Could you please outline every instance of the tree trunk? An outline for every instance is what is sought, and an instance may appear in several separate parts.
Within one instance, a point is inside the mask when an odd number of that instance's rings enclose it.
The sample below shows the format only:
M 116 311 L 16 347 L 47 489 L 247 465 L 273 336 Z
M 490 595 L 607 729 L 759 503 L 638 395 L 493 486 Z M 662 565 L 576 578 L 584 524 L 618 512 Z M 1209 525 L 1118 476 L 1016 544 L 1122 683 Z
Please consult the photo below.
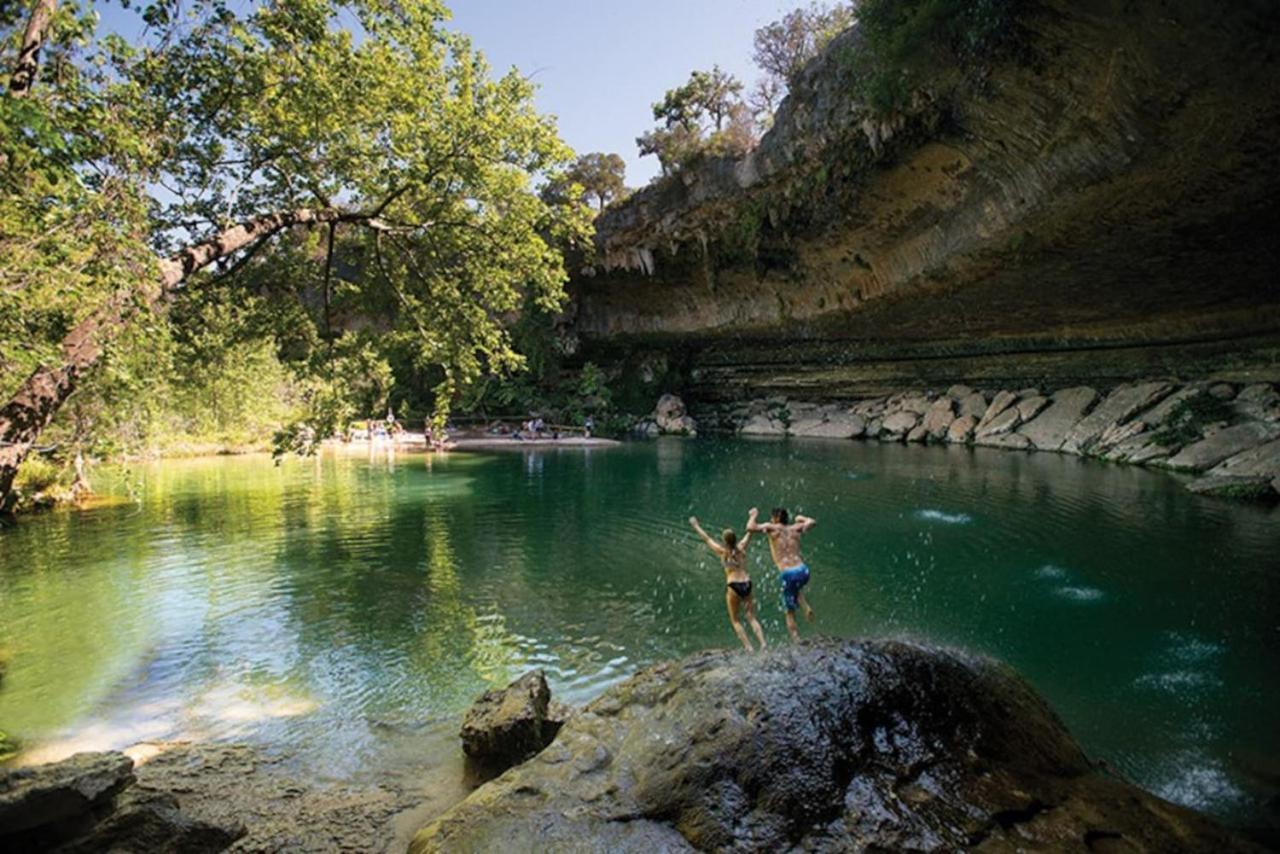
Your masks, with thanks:
M 19 98 L 28 96 L 34 83 L 38 71 L 39 53 L 56 9 L 56 0 L 36 0 L 32 13 L 25 29 L 19 55 L 10 79 L 8 91 L 9 96 Z
M 7 510 L 12 500 L 11 491 L 18 468 L 84 376 L 98 363 L 107 344 L 125 325 L 136 302 L 134 295 L 121 292 L 116 294 L 101 308 L 78 323 L 62 341 L 62 364 L 56 367 L 40 365 L 0 411 L 0 512 Z M 373 222 L 370 215 L 327 209 L 300 209 L 260 217 L 228 228 L 213 238 L 193 245 L 160 262 L 159 290 L 156 301 L 175 291 L 190 274 L 292 226 L 339 222 Z

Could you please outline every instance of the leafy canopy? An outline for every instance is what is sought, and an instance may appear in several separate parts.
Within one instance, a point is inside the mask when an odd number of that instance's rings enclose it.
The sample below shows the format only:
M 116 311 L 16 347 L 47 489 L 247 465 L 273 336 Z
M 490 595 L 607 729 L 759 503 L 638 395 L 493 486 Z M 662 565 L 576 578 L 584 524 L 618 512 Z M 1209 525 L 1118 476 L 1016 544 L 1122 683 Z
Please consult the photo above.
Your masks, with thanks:
M 448 10 L 437 0 L 284 0 L 242 7 L 214 0 L 160 0 L 141 11 L 145 23 L 136 39 L 99 31 L 92 4 L 64 3 L 58 8 L 31 98 L 0 98 L 0 381 L 12 389 L 37 362 L 54 358 L 55 344 L 70 326 L 119 292 L 146 307 L 156 305 L 158 257 L 225 234 L 230 224 L 284 211 L 321 211 L 310 227 L 336 229 L 338 245 L 358 244 L 369 267 L 358 275 L 333 273 L 331 252 L 314 253 L 310 271 L 282 263 L 275 277 L 296 276 L 293 291 L 328 306 L 331 289 L 342 287 L 371 312 L 354 311 L 336 326 L 313 307 L 303 314 L 333 346 L 360 327 L 412 337 L 419 364 L 435 368 L 438 419 L 459 389 L 488 371 L 516 371 L 523 362 L 512 346 L 506 320 L 528 299 L 547 310 L 559 305 L 566 276 L 560 248 L 589 236 L 589 218 L 579 205 L 551 205 L 534 192 L 534 182 L 561 174 L 573 161 L 551 118 L 535 111 L 532 84 L 514 70 L 496 78 L 465 37 L 444 29 Z M 256 287 L 271 279 L 272 261 L 292 245 L 286 232 L 276 231 L 221 260 L 229 285 L 256 269 Z M 0 17 L 3 66 L 12 67 L 23 22 L 13 13 Z M 316 368 L 338 397 L 350 382 L 330 365 Z M 334 426 L 317 406 L 311 419 L 322 432 Z

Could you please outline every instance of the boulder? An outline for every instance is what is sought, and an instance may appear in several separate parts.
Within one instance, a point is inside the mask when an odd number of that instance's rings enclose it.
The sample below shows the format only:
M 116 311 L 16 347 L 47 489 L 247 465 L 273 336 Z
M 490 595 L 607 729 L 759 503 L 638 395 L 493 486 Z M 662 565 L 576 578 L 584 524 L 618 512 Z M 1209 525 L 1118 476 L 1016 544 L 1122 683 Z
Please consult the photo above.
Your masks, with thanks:
M 883 421 L 881 428 L 881 438 L 895 440 L 909 433 L 917 425 L 918 419 L 917 415 L 910 412 L 900 411 L 887 416 Z
M 1041 412 L 1049 403 L 1049 399 L 1039 394 L 1032 394 L 1025 397 L 1020 397 L 1016 407 L 1021 420 L 1024 422 L 1029 421 Z
M 981 439 L 1007 433 L 1016 427 L 1020 422 L 1020 414 L 1016 406 L 1009 406 L 993 418 L 979 423 L 975 430 L 975 437 Z
M 1092 388 L 1080 386 L 1060 390 L 1054 393 L 1051 404 L 1039 415 L 1019 428 L 1019 432 L 1027 437 L 1036 448 L 1048 450 L 1058 450 L 1071 430 L 1085 415 L 1098 398 L 1098 393 Z
M 1140 420 L 1152 428 L 1157 429 L 1165 424 L 1176 409 L 1182 404 L 1206 393 L 1201 388 L 1190 386 L 1177 390 L 1140 416 Z
M 905 436 L 905 441 L 912 443 L 925 442 L 929 435 L 927 428 L 922 424 L 918 424 Z
M 824 851 L 1091 850 L 1101 839 L 1110 851 L 1248 851 L 1257 849 L 1206 818 L 1095 769 L 1049 706 L 1011 668 L 974 654 L 897 640 L 812 640 L 750 656 L 728 651 L 705 652 L 651 667 L 608 690 L 566 724 L 556 742 L 531 761 L 488 783 L 419 831 L 410 848 L 411 854 L 454 851 L 530 850 L 583 852 Z
M 1064 452 L 1078 454 L 1087 452 L 1103 433 L 1126 423 L 1135 415 L 1153 405 L 1172 391 L 1172 386 L 1161 381 L 1118 386 L 1091 412 L 1068 430 L 1058 449 Z
M 953 408 L 953 401 L 948 397 L 941 397 L 933 403 L 926 414 L 921 425 L 929 437 L 936 440 L 941 440 L 946 434 L 947 430 L 956 417 Z
M 868 421 L 864 436 L 869 439 L 874 439 L 879 437 L 883 429 L 883 419 L 876 417 Z
M 663 433 L 681 435 L 696 435 L 696 421 L 688 415 L 683 401 L 679 396 L 672 394 L 664 394 L 660 398 L 651 419 Z
M 975 438 L 975 444 L 988 447 L 1018 450 L 1027 450 L 1033 447 L 1030 440 L 1025 436 L 1019 433 L 1004 433 L 995 435 L 989 435 Z
M 918 416 L 924 415 L 929 409 L 931 405 L 931 401 L 926 395 L 919 393 L 908 393 L 901 398 L 896 407 L 898 411 L 914 414 Z
M 1261 477 L 1269 480 L 1280 477 L 1280 440 L 1274 440 L 1227 458 L 1208 473 L 1213 476 L 1226 477 Z
M 798 436 L 849 439 L 859 437 L 865 432 L 866 424 L 861 416 L 837 412 L 834 413 L 824 413 L 820 416 L 810 417 L 793 422 L 790 429 L 791 433 Z
M 632 433 L 639 438 L 656 438 L 661 434 L 661 430 L 655 421 L 649 419 L 641 419 L 632 429 Z
M 741 427 L 739 432 L 745 435 L 774 436 L 784 436 L 787 432 L 786 425 L 781 421 L 767 414 L 753 414 Z
M 146 852 L 150 854 L 214 854 L 225 850 L 244 834 L 244 828 L 237 824 L 223 825 L 194 818 L 181 810 L 173 794 L 131 788 L 122 796 L 109 814 L 90 828 L 57 848 L 58 854 L 97 854 L 101 852 Z
M 1216 497 L 1251 500 L 1276 498 L 1276 494 L 1270 478 L 1257 476 L 1227 476 L 1209 475 L 1197 479 L 1186 486 L 1193 493 Z
M 1280 426 L 1263 422 L 1250 422 L 1218 430 L 1205 438 L 1184 448 L 1164 463 L 1170 468 L 1198 472 L 1207 470 L 1229 458 L 1269 442 L 1280 437 Z
M 946 440 L 953 443 L 964 443 L 968 441 L 972 438 L 974 428 L 978 420 L 971 414 L 962 416 L 954 420 L 948 428 Z
M 1134 419 L 1122 425 L 1112 424 L 1098 438 L 1091 448 L 1092 452 L 1104 454 L 1121 443 L 1129 440 L 1145 432 L 1148 426 L 1140 419 Z
M 1216 383 L 1208 387 L 1208 393 L 1219 400 L 1229 401 L 1235 398 L 1236 394 L 1235 388 L 1230 383 Z
M 977 430 L 981 430 L 995 418 L 1015 404 L 1018 399 L 1017 394 L 1007 391 L 1000 391 L 994 397 L 991 402 L 986 408 L 977 426 Z
M 549 715 L 550 691 L 542 670 L 534 670 L 521 676 L 504 688 L 487 691 L 467 711 L 460 734 L 464 752 L 469 756 L 496 770 L 516 764 L 539 752 L 554 739 L 560 724 Z
M 973 416 L 975 423 L 981 418 L 986 411 L 988 404 L 985 397 L 981 393 L 973 392 L 959 401 L 958 406 L 958 417 Z
M 960 384 L 956 384 L 948 388 L 945 394 L 950 399 L 958 403 L 975 394 L 974 389 L 966 385 Z
M 244 834 L 244 827 L 237 823 L 220 824 L 195 818 L 183 812 L 172 794 L 135 785 L 133 760 L 121 753 L 80 753 L 57 763 L 12 769 L 0 775 L 0 849 L 16 851 L 56 851 L 60 854 L 94 854 L 106 851 L 199 854 L 224 850 Z
M 876 398 L 857 402 L 848 410 L 852 414 L 859 415 L 868 420 L 883 414 L 886 407 L 886 401 L 881 398 Z
M 1280 395 L 1271 385 L 1263 383 L 1248 386 L 1242 389 L 1236 397 L 1232 407 L 1242 417 L 1255 420 L 1259 420 L 1272 422 L 1280 420 Z
M 0 776 L 0 839 L 39 827 L 73 822 L 112 802 L 115 796 L 134 781 L 132 759 L 120 753 L 78 753 L 61 762 L 11 769 Z

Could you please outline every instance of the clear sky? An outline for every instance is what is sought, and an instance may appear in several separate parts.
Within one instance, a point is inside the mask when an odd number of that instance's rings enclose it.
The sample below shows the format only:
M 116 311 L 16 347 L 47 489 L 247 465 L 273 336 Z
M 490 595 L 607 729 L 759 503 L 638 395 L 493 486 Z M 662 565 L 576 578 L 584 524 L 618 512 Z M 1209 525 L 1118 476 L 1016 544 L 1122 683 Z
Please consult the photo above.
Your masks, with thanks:
M 802 4 L 801 0 L 451 0 L 454 29 L 469 34 L 499 73 L 514 65 L 539 84 L 538 107 L 559 117 L 561 136 L 580 153 L 592 151 L 616 152 L 628 160 L 627 184 L 640 187 L 659 171 L 656 157 L 638 158 L 634 138 L 653 125 L 651 106 L 666 90 L 682 83 L 692 70 L 718 64 L 750 85 L 759 74 L 751 61 L 753 31 Z

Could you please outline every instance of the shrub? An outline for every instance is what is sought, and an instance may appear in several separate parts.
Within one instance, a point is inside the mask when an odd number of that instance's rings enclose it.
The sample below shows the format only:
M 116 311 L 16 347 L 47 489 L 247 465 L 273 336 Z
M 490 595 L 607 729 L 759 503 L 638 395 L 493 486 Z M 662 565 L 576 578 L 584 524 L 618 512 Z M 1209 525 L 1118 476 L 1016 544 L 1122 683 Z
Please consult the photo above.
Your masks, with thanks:
M 1198 394 L 1180 402 L 1173 407 L 1165 424 L 1152 435 L 1152 440 L 1163 447 L 1179 447 L 1200 440 L 1206 425 L 1232 420 L 1233 412 L 1229 404 L 1208 394 Z

